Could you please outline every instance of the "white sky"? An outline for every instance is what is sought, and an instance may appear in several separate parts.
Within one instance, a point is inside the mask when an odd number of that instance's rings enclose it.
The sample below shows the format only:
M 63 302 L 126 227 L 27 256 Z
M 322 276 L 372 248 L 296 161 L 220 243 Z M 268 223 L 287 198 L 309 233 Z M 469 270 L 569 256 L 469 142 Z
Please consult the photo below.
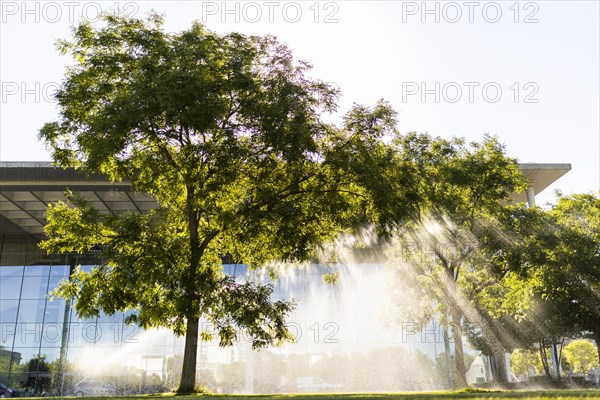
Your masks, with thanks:
M 2 86 L 0 109 L 0 161 L 48 161 L 51 155 L 37 139 L 37 132 L 43 124 L 56 118 L 57 109 L 50 96 L 70 60 L 57 54 L 54 47 L 56 39 L 69 37 L 71 28 L 82 16 L 95 19 L 98 8 L 117 10 L 140 17 L 152 8 L 165 14 L 168 31 L 188 28 L 192 20 L 200 20 L 217 32 L 238 31 L 250 34 L 274 34 L 292 49 L 296 58 L 310 61 L 314 66 L 314 77 L 337 83 L 342 92 L 340 111 L 345 112 L 353 102 L 371 105 L 380 98 L 386 98 L 399 112 L 399 126 L 402 132 L 417 131 L 445 137 L 463 136 L 471 140 L 480 140 L 485 132 L 496 135 L 507 145 L 508 153 L 522 162 L 572 163 L 572 170 L 538 197 L 538 204 L 552 201 L 554 188 L 567 193 L 600 190 L 600 55 L 600 1 L 459 1 L 455 2 L 365 1 L 155 1 L 142 2 L 16 1 L 1 0 L 0 79 Z M 423 88 L 429 93 L 422 98 Z

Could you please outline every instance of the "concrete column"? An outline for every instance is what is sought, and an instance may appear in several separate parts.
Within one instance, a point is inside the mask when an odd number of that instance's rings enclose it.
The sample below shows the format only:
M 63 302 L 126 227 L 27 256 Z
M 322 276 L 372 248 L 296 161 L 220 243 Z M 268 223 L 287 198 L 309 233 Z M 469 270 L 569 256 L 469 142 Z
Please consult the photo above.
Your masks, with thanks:
M 254 352 L 252 348 L 251 344 L 243 344 L 246 348 L 245 367 L 245 394 L 254 394 Z
M 507 382 L 511 383 L 512 382 L 513 382 L 511 367 L 510 357 L 510 353 L 506 352 L 508 353 L 505 353 L 505 363 Z
M 529 186 L 526 191 L 527 200 L 529 208 L 530 207 L 532 207 L 536 205 L 535 200 L 535 195 L 534 190 L 532 186 Z
M 66 299 L 63 317 L 63 321 L 61 341 L 59 363 L 60 390 L 60 394 L 64 396 L 64 387 L 65 375 L 68 371 L 67 364 L 67 355 L 69 339 L 70 327 L 71 305 L 71 299 Z M 75 270 L 75 256 L 71 256 L 69 266 L 69 280 L 71 280 Z
M 552 362 L 552 366 L 551 373 L 556 379 L 560 378 L 560 373 L 559 356 L 559 352 L 556 344 L 552 344 L 550 347 L 551 356 Z
M 485 356 L 486 363 L 486 377 L 485 381 L 487 382 L 492 381 L 494 376 L 493 371 L 492 364 L 494 361 L 492 356 Z

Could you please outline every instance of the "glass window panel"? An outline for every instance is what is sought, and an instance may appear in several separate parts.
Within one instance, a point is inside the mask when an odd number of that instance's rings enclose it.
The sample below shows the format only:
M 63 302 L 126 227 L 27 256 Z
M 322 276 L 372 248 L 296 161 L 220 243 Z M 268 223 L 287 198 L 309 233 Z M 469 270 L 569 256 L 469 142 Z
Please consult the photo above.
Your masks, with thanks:
M 48 290 L 49 294 L 51 292 L 58 287 L 59 283 L 63 281 L 68 280 L 68 276 L 63 277 L 61 276 L 51 276 L 49 282 Z
M 7 277 L 20 277 L 23 275 L 23 271 L 24 267 L 20 266 L 0 266 L 0 278 Z
M 17 324 L 17 327 L 14 340 L 15 347 L 39 347 L 41 340 L 42 324 L 35 322 L 21 322 Z
M 21 359 L 19 365 L 23 365 L 27 365 L 31 359 L 33 359 L 37 357 L 39 350 L 39 346 L 35 346 L 37 347 L 15 347 L 13 351 L 15 352 L 13 353 L 19 353 Z M 27 370 L 27 367 L 25 366 L 24 369 Z
M 70 323 L 69 342 L 69 346 L 81 347 L 85 347 L 96 343 L 97 339 L 96 339 L 99 335 L 96 324 L 93 322 L 82 322 L 79 321 Z
M 63 324 L 56 322 L 52 322 L 50 323 L 45 323 L 41 334 L 42 346 L 47 347 L 60 347 L 62 342 Z
M 99 323 L 97 333 L 97 345 L 108 346 L 112 345 L 120 347 L 122 342 L 121 342 L 123 331 L 123 325 L 120 323 L 113 322 L 115 323 Z
M 18 299 L 14 299 L 10 300 L 0 300 L 0 323 L 15 323 L 17 314 L 18 304 L 19 303 Z
M 73 345 L 70 344 L 68 349 L 67 356 L 67 360 L 71 363 L 77 363 L 80 359 L 82 348 L 81 346 L 77 346 Z
M 60 355 L 60 347 L 44 347 L 44 345 L 41 349 L 41 353 L 45 358 L 45 362 L 50 363 L 59 359 Z
M 20 295 L 21 287 L 21 283 L 22 277 L 2 277 L 0 280 L 0 299 L 19 299 Z
M 96 323 L 98 318 L 94 317 L 84 318 L 78 318 L 77 315 L 74 305 L 72 309 L 71 321 L 75 322 L 86 323 Z
M 87 272 L 91 272 L 91 270 L 96 266 L 94 265 L 82 265 L 79 267 L 82 271 Z
M 234 264 L 234 267 L 232 276 L 236 278 L 242 277 L 246 276 L 248 272 L 248 268 L 247 265 L 243 264 Z
M 44 276 L 25 276 L 23 283 L 23 288 L 21 296 L 22 299 L 43 299 L 47 296 L 48 275 Z
M 40 299 L 36 300 L 21 300 L 21 305 L 20 305 L 18 321 L 26 323 L 33 322 L 42 322 L 44 318 L 45 299 Z
M 8 369 L 10 366 L 11 361 L 14 367 L 21 364 L 22 357 L 20 353 L 8 351 L 10 350 L 5 348 L 5 352 L 0 356 L 0 382 L 6 384 L 7 380 L 8 373 Z M 12 342 L 10 344 L 12 347 Z
M 70 267 L 67 265 L 55 265 L 51 266 L 51 276 L 53 276 L 68 277 L 69 275 Z
M 45 316 L 45 323 L 58 323 L 62 324 L 64 317 L 65 303 L 67 302 L 63 299 L 55 299 L 53 300 L 49 300 L 46 305 Z
M 25 269 L 25 276 L 48 276 L 50 270 L 50 266 L 46 265 L 34 265 L 30 266 L 26 266 Z
M 39 349 L 22 349 L 27 352 L 28 357 L 23 360 L 22 365 L 19 369 L 23 372 L 19 374 L 19 380 L 23 385 L 31 390 L 34 388 L 40 392 L 49 390 L 51 382 L 51 368 L 45 356 L 40 356 Z M 35 352 L 30 352 L 29 350 L 33 350 Z
M 172 353 L 174 347 L 170 346 L 150 345 L 152 346 L 144 346 L 143 349 L 140 349 L 140 353 L 151 355 L 166 355 Z M 204 356 L 207 351 L 207 346 L 203 344 L 198 349 L 198 355 L 201 351 Z
M 117 312 L 113 315 L 109 315 L 103 312 L 100 313 L 99 322 L 105 323 L 112 322 L 120 323 L 123 322 L 123 313 L 121 312 Z
M 0 346 L 6 348 L 10 348 L 12 347 L 16 332 L 17 329 L 14 320 L 12 323 L 8 322 L 3 322 L 0 326 Z
M 124 344 L 134 344 L 139 343 L 141 335 L 143 334 L 144 330 L 137 325 L 133 324 L 126 324 L 122 326 L 121 339 Z
M 81 324 L 75 323 L 77 324 L 68 324 L 68 332 L 66 333 L 67 347 L 67 353 L 71 353 L 75 349 L 87 346 L 89 346 L 88 342 L 82 338 L 82 332 L 83 330 Z M 92 339 L 94 331 L 92 324 L 89 327 L 89 334 Z M 60 346 L 62 342 L 62 329 L 60 335 L 61 342 L 57 344 Z M 54 335 L 54 332 L 48 332 L 51 333 Z

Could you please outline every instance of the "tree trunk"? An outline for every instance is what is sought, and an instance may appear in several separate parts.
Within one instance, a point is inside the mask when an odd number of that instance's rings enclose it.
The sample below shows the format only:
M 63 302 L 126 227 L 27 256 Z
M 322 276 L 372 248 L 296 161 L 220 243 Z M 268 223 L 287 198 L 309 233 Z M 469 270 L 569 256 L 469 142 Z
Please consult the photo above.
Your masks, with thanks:
M 492 381 L 494 378 L 495 380 L 498 375 L 497 367 L 497 363 L 496 358 L 492 355 L 490 355 L 489 358 L 490 367 L 492 376 L 491 375 Z
M 462 388 L 467 386 L 466 370 L 464 360 L 464 355 L 462 337 L 461 321 L 461 317 L 459 313 L 453 313 L 452 320 L 452 331 L 454 339 L 455 353 L 455 364 L 456 370 L 455 379 L 456 387 Z
M 454 387 L 454 384 L 452 362 L 449 337 L 448 332 L 448 326 L 445 326 L 443 330 L 444 342 L 445 354 L 446 366 L 447 382 L 448 388 Z
M 444 295 L 451 319 L 451 326 L 455 350 L 455 372 L 454 377 L 455 387 L 460 388 L 467 387 L 466 370 L 464 360 L 464 354 L 462 338 L 462 331 L 461 324 L 463 316 L 462 310 L 458 301 L 458 296 L 459 290 L 457 289 L 456 278 L 457 276 L 454 269 L 449 267 L 449 263 L 445 259 L 443 254 L 436 252 L 436 255 L 441 259 L 445 271 L 444 278 L 445 287 L 442 288 Z
M 540 348 L 540 355 L 542 363 L 546 376 L 552 379 L 552 375 L 551 375 L 548 363 L 547 354 L 544 342 L 542 340 L 539 344 Z
M 495 373 L 494 377 L 497 383 L 502 384 L 508 383 L 508 375 L 509 371 L 507 371 L 505 357 L 505 353 L 501 350 L 494 350 L 492 357 L 496 366 Z
M 187 323 L 185 343 L 181 379 L 179 387 L 177 391 L 178 394 L 189 394 L 195 392 L 196 380 L 196 369 L 199 328 L 199 318 L 194 319 L 188 319 Z
M 196 380 L 196 372 L 197 354 L 199 331 L 199 318 L 200 296 L 196 286 L 197 270 L 203 251 L 198 232 L 198 219 L 194 207 L 194 188 L 187 186 L 187 209 L 188 223 L 190 234 L 190 262 L 187 279 L 185 286 L 186 293 L 189 297 L 190 304 L 186 311 L 186 334 L 181 379 L 179 387 L 177 391 L 178 394 L 189 394 L 195 392 Z

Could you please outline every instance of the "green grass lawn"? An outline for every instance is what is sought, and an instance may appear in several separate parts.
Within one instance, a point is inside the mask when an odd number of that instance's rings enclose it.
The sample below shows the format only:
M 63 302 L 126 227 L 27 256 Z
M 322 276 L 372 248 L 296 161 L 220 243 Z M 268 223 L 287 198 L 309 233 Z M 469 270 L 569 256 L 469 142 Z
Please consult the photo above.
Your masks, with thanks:
M 600 399 L 600 390 L 543 390 L 535 391 L 530 390 L 526 391 L 473 391 L 443 392 L 414 392 L 392 393 L 368 393 L 346 394 L 285 394 L 263 395 L 208 395 L 186 396 L 174 396 L 170 394 L 156 395 L 123 396 L 107 397 L 84 397 L 85 400 L 101 399 L 160 400 L 170 399 L 175 400 L 223 400 L 227 399 L 240 400 L 362 400 L 415 400 L 438 399 L 450 400 L 467 399 L 479 400 L 488 399 L 518 399 L 522 400 L 533 399 L 539 400 L 548 399 L 560 399 L 564 400 L 579 399 Z M 75 399 L 72 397 L 55 397 L 52 399 Z

